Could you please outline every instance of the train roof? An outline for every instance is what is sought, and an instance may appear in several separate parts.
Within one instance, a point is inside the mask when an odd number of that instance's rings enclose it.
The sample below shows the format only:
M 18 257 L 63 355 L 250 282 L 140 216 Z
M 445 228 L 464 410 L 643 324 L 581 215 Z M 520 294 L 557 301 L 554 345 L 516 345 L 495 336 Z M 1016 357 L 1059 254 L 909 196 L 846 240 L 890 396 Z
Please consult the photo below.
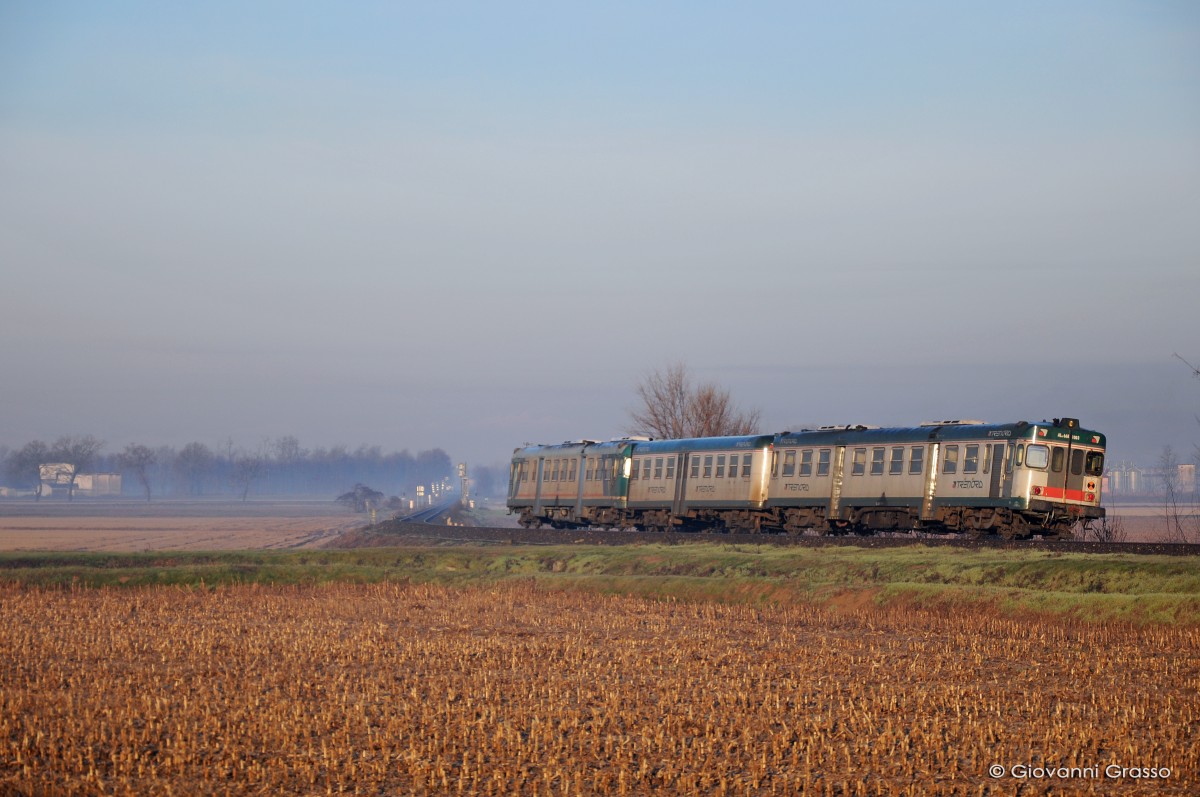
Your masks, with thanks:
M 525 456 L 567 455 L 577 453 L 586 447 L 589 451 L 595 450 L 601 453 L 622 453 L 624 449 L 639 441 L 632 439 L 618 439 L 607 441 L 581 440 L 577 441 L 566 441 L 560 444 L 527 444 L 514 450 L 514 457 Z
M 514 457 L 531 456 L 578 455 L 585 450 L 599 454 L 638 455 L 706 450 L 749 450 L 771 446 L 784 447 L 858 445 L 914 444 L 932 441 L 1000 441 L 1014 439 L 1042 439 L 1050 441 L 1064 441 L 1104 447 L 1107 441 L 1104 434 L 1080 427 L 1077 419 L 1058 418 L 1036 422 L 1022 421 L 998 424 L 975 421 L 950 421 L 932 422 L 912 427 L 872 427 L 856 425 L 753 435 L 653 440 L 641 438 L 625 438 L 600 442 L 591 440 L 569 441 L 554 445 L 528 445 L 514 450 Z
M 1106 441 L 1102 433 L 1080 428 L 1076 419 L 1055 419 L 1036 422 L 1022 421 L 998 424 L 973 421 L 967 422 L 957 421 L 933 422 L 914 427 L 880 427 L 852 426 L 783 432 L 776 435 L 775 444 L 780 446 L 844 445 L 882 443 L 914 443 L 945 440 L 1000 440 L 1037 437 L 1055 440 L 1070 439 L 1074 442 L 1104 446 Z
M 776 435 L 768 434 L 725 436 L 714 437 L 636 441 L 634 454 L 668 453 L 699 450 L 747 450 L 767 447 L 773 444 Z

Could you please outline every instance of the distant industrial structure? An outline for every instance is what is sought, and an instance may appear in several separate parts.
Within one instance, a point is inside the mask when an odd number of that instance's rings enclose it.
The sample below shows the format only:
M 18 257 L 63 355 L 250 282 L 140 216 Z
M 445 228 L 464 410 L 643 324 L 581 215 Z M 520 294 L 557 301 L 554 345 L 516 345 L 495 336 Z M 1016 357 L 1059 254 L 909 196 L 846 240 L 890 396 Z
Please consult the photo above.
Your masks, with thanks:
M 1142 495 L 1162 495 L 1169 492 L 1184 495 L 1195 494 L 1197 487 L 1195 463 L 1181 463 L 1170 469 L 1159 467 L 1141 467 L 1129 462 L 1120 462 L 1109 465 L 1104 476 L 1104 495 L 1110 498 L 1124 498 Z

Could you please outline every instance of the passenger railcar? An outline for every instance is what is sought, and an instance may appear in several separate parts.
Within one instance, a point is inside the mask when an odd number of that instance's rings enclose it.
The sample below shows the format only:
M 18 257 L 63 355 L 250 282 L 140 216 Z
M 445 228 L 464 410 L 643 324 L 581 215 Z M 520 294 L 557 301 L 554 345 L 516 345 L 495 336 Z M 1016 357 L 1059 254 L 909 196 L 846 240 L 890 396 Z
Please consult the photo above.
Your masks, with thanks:
M 524 526 L 609 526 L 659 530 L 715 527 L 741 531 L 865 533 L 912 529 L 1010 537 L 1067 536 L 1078 522 L 1085 525 L 1105 515 L 1100 505 L 1105 435 L 1080 428 L 1076 419 L 1056 419 L 1052 422 L 991 424 L 974 421 L 945 421 L 908 428 L 835 427 L 767 435 L 671 440 L 624 440 L 527 447 L 514 452 L 507 505 Z

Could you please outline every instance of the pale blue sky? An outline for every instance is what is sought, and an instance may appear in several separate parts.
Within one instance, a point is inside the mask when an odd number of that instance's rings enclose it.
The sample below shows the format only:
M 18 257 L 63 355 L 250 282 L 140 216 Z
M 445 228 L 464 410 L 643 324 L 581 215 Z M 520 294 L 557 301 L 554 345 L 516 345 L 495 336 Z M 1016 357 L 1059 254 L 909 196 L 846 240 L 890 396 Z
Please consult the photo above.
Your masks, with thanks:
M 152 444 L 297 435 L 306 446 L 364 442 L 415 449 L 442 446 L 457 460 L 500 463 L 518 443 L 621 434 L 639 376 L 677 359 L 762 411 L 767 431 L 800 423 L 911 423 L 946 415 L 1011 420 L 1069 414 L 1109 433 L 1115 453 L 1152 459 L 1165 443 L 1187 452 L 1199 438 L 1200 386 L 1171 352 L 1200 363 L 1200 6 L 1181 2 L 739 4 L 689 3 L 0 3 L 0 444 L 74 432 Z

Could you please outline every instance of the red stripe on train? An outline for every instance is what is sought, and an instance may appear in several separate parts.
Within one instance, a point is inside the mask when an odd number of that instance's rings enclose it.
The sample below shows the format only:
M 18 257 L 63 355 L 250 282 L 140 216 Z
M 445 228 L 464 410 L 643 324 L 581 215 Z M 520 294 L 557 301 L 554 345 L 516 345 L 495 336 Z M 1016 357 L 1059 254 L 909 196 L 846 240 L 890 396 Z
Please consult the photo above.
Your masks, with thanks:
M 1086 501 L 1084 490 L 1073 490 L 1046 486 L 1041 489 L 1041 497 L 1074 501 Z

